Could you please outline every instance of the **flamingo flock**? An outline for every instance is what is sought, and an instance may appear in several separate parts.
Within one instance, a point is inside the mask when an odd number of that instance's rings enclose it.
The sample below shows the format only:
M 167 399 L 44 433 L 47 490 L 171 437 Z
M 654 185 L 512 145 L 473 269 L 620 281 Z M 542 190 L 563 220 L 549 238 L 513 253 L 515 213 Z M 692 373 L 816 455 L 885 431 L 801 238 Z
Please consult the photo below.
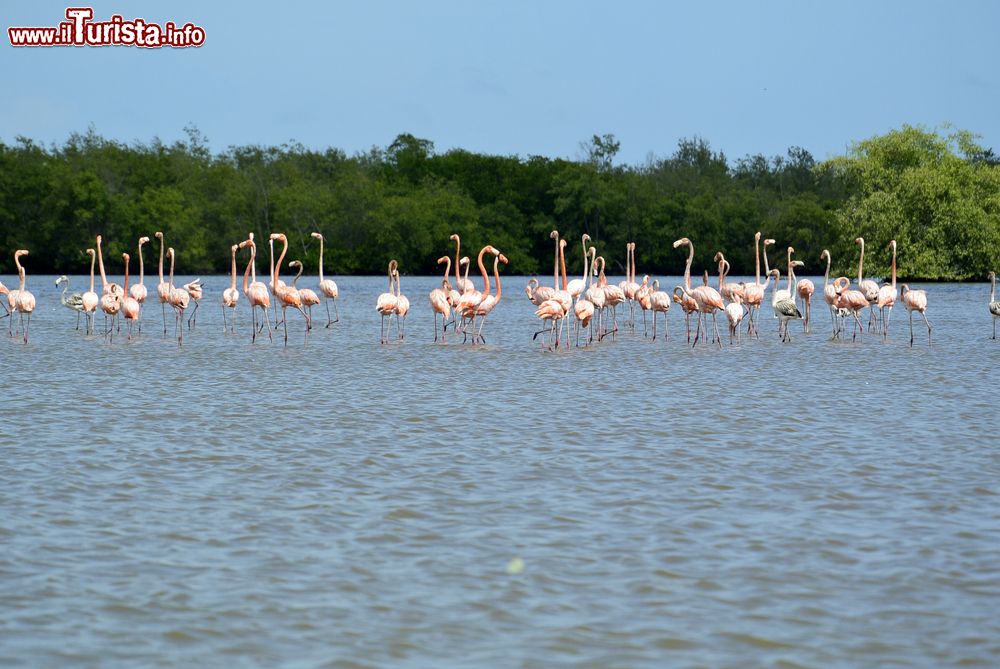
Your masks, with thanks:
M 554 246 L 551 286 L 531 277 L 524 290 L 542 327 L 533 334 L 548 351 L 581 344 L 581 335 L 586 333 L 585 347 L 617 337 L 621 326 L 635 332 L 637 308 L 643 315 L 643 337 L 650 337 L 647 314 L 652 318 L 651 342 L 669 339 L 668 316 L 672 304 L 677 304 L 685 317 L 686 340 L 693 348 L 700 342 L 723 346 L 718 317 L 721 312 L 728 327 L 730 344 L 741 343 L 743 336 L 760 339 L 761 309 L 770 288 L 770 304 L 780 341 L 791 342 L 790 323 L 802 320 L 804 333 L 810 332 L 812 299 L 817 287 L 808 279 L 796 280 L 795 269 L 805 264 L 793 258 L 795 248 L 785 248 L 785 284 L 779 267 L 771 268 L 767 250 L 776 240 L 754 234 L 754 281 L 728 282 L 730 263 L 720 251 L 713 258 L 718 279 L 714 288 L 705 269 L 702 285 L 692 286 L 691 275 L 695 254 L 693 241 L 685 236 L 673 242 L 673 248 L 687 250 L 683 280 L 670 291 L 662 290 L 660 280 L 647 274 L 637 282 L 636 242 L 625 244 L 625 280 L 611 285 L 605 273 L 607 263 L 587 233 L 580 237 L 582 274 L 569 281 L 566 258 L 567 241 L 554 229 L 549 236 Z M 338 284 L 324 276 L 324 236 L 318 232 L 310 234 L 320 245 L 317 290 L 298 286 L 304 270 L 301 260 L 290 260 L 288 268 L 297 272 L 289 285 L 280 278 L 290 242 L 284 233 L 268 235 L 270 273 L 267 285 L 256 276 L 257 245 L 253 235 L 230 246 L 230 282 L 221 295 L 224 334 L 237 334 L 238 288 L 238 254 L 249 248 L 241 290 L 251 310 L 251 343 L 265 329 L 273 342 L 272 329 L 284 326 L 284 345 L 288 343 L 288 308 L 300 313 L 307 338 L 313 326 L 312 308 L 326 301 L 327 328 L 340 321 Z M 846 339 L 848 326 L 852 342 L 862 338 L 866 328 L 860 314 L 868 308 L 867 332 L 889 339 L 892 311 L 898 300 L 907 312 L 911 347 L 914 343 L 913 313 L 920 315 L 931 341 L 927 291 L 897 284 L 897 241 L 889 242 L 890 277 L 881 284 L 864 276 L 865 240 L 860 236 L 853 241 L 859 250 L 856 286 L 847 276 L 831 277 L 832 255 L 824 248 L 818 259 L 827 261 L 821 293 L 830 313 L 831 339 Z M 472 261 L 461 253 L 461 237 L 453 233 L 454 261 L 447 253 L 436 260 L 444 268 L 440 285 L 427 295 L 434 319 L 434 341 L 445 343 L 449 327 L 467 343 L 484 344 L 487 319 L 497 310 L 503 296 L 500 267 L 510 260 L 493 245 L 482 246 L 475 259 L 483 284 L 479 289 L 469 278 Z M 96 235 L 94 247 L 84 250 L 90 258 L 90 282 L 86 292 L 69 294 L 69 277 L 60 275 L 55 286 L 64 285 L 59 303 L 77 314 L 76 330 L 83 315 L 86 334 L 93 335 L 98 307 L 106 315 L 102 335 L 111 343 L 124 318 L 129 341 L 141 334 L 146 298 L 143 247 L 151 238 L 144 236 L 137 239 L 138 281 L 130 284 L 130 253 L 123 253 L 124 287 L 108 280 L 105 266 L 102 235 Z M 184 323 L 190 331 L 196 328 L 198 306 L 204 294 L 200 279 L 178 286 L 173 283 L 178 251 L 166 245 L 162 231 L 153 233 L 159 244 L 157 296 L 161 304 L 164 337 L 167 331 L 166 306 L 174 310 L 174 337 L 183 345 Z M 26 289 L 25 248 L 14 252 L 19 287 L 12 290 L 0 283 L 1 300 L 10 335 L 28 343 L 31 318 L 36 306 L 35 296 Z M 381 319 L 380 343 L 389 344 L 395 322 L 395 339 L 403 342 L 410 301 L 402 292 L 398 260 L 392 259 L 387 264 L 388 290 L 377 297 L 375 308 Z M 995 340 L 1000 303 L 996 298 L 996 275 L 991 270 L 988 307 Z M 95 268 L 100 274 L 101 293 L 95 291 Z M 485 257 L 492 256 L 492 282 Z M 566 332 L 569 320 L 573 320 L 573 336 Z M 164 260 L 169 258 L 169 271 L 164 275 Z M 275 258 L 274 242 L 282 244 Z M 619 306 L 625 319 L 619 324 Z

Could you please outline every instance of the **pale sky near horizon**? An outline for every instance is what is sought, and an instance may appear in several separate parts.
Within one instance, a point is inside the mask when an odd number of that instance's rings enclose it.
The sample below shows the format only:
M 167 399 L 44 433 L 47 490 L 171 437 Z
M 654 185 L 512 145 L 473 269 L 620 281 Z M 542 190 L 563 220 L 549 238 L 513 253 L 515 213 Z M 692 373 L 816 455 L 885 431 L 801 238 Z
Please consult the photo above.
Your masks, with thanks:
M 614 133 L 622 144 L 617 163 L 642 164 L 649 155 L 668 156 L 681 138 L 700 136 L 732 159 L 749 154 L 783 155 L 789 146 L 803 146 L 819 160 L 844 152 L 850 143 L 909 123 L 934 127 L 946 122 L 982 135 L 982 143 L 1000 152 L 1000 39 L 1000 2 L 855 1 L 665 2 L 476 1 L 260 2 L 126 1 L 81 3 L 0 0 L 0 141 L 12 143 L 17 135 L 56 144 L 92 125 L 103 136 L 127 142 L 182 139 L 185 125 L 197 125 L 216 152 L 233 145 L 299 142 L 311 148 L 339 147 L 350 154 L 390 143 L 402 131 L 434 141 L 438 153 L 455 147 L 492 154 L 578 158 L 580 142 L 595 134 Z M 118 14 L 157 23 L 190 21 L 206 28 L 206 45 L 196 49 L 80 48 L 13 48 L 7 39 L 8 26 L 56 26 L 63 19 L 66 6 L 93 6 L 96 21 Z

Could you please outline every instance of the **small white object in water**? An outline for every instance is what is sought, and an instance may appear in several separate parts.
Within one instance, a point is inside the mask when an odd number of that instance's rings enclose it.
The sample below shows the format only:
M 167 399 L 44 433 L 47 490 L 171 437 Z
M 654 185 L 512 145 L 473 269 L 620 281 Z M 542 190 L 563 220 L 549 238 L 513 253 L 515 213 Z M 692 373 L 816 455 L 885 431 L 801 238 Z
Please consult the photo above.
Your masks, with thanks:
M 525 565 L 523 560 L 519 557 L 515 557 L 508 562 L 506 568 L 506 572 L 510 575 L 514 575 L 522 573 Z

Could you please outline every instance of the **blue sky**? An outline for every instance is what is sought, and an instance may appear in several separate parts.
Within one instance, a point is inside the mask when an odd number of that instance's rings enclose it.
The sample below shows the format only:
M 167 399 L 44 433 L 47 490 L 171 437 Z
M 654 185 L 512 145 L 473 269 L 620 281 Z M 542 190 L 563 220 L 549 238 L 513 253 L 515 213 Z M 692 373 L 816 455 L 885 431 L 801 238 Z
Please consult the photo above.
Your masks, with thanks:
M 350 153 L 388 144 L 402 131 L 433 140 L 438 151 L 459 147 L 486 153 L 578 157 L 579 143 L 594 134 L 614 133 L 622 143 L 618 161 L 638 165 L 649 155 L 668 156 L 681 138 L 699 135 L 734 159 L 749 153 L 783 154 L 790 145 L 803 146 L 820 159 L 843 153 L 851 142 L 909 123 L 934 127 L 946 122 L 981 134 L 983 143 L 1000 151 L 1000 39 L 1000 2 L 809 1 L 737 2 L 401 1 L 325 2 L 92 2 L 97 20 L 116 13 L 160 23 L 191 21 L 206 28 L 207 42 L 199 49 L 75 48 L 13 49 L 7 40 L 8 25 L 57 25 L 68 2 L 0 0 L 0 91 L 0 141 L 23 135 L 48 143 L 93 126 L 102 135 L 126 141 L 181 138 L 185 124 L 197 124 L 216 151 L 234 144 L 279 144 L 293 139 L 313 148 L 338 147 Z

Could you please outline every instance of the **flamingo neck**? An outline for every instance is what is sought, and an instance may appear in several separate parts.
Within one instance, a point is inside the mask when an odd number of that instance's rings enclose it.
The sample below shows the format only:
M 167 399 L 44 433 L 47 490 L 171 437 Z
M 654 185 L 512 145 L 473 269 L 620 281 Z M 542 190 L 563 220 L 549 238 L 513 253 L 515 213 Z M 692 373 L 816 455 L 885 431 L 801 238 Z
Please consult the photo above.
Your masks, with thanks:
M 319 270 L 319 277 L 321 284 L 324 279 L 324 269 L 323 265 L 324 251 L 324 239 L 321 235 L 319 239 L 320 243 Z
M 164 273 L 163 275 L 164 253 L 164 244 L 163 237 L 161 236 L 159 237 L 160 247 L 159 266 L 158 270 L 159 276 L 159 282 L 163 284 Z M 93 291 L 93 286 L 90 290 Z
M 172 293 L 173 289 L 174 263 L 174 255 L 172 252 L 170 255 L 170 261 L 169 280 L 168 285 Z
M 125 266 L 124 273 L 124 296 L 127 297 L 129 293 L 129 259 L 125 258 L 124 262 Z
M 140 285 L 144 283 L 144 264 L 142 247 L 143 245 L 141 242 L 138 246 L 138 250 L 140 269 Z
M 460 289 L 460 277 L 459 273 L 460 269 L 460 239 L 456 234 L 456 241 L 455 266 L 455 271 L 456 287 Z
M 282 251 L 274 267 L 273 278 L 275 290 L 277 289 L 278 283 L 278 279 L 280 272 L 280 268 L 286 253 L 288 244 L 287 239 L 288 238 L 282 237 L 281 240 L 283 244 Z
M 829 254 L 827 254 L 827 264 L 824 279 L 824 290 L 829 282 L 829 277 L 831 262 L 831 258 Z
M 760 263 L 759 242 L 759 238 L 755 236 L 755 284 L 760 286 Z
M 251 256 L 249 265 L 251 269 L 251 273 L 252 283 L 257 283 L 256 274 L 255 264 L 256 252 L 256 244 L 252 239 L 250 240 Z
M 568 291 L 568 285 L 566 268 L 564 246 L 560 244 L 560 262 L 562 278 L 562 291 Z
M 444 272 L 443 279 L 443 286 L 450 290 L 451 286 L 449 277 L 451 268 L 451 261 L 450 257 L 446 256 L 445 258 L 446 262 L 446 268 Z
M 694 255 L 693 245 L 689 243 L 689 255 L 686 264 L 684 279 L 685 279 L 685 287 L 687 291 L 690 291 L 691 287 L 690 273 Z
M 864 240 L 862 239 L 860 243 L 860 254 L 859 261 L 858 278 L 858 282 L 859 288 L 862 281 L 863 275 L 863 264 L 865 248 Z
M 891 263 L 891 286 L 894 291 L 896 287 L 896 248 L 894 244 L 893 249 L 893 253 Z
M 554 288 L 558 290 L 559 288 L 559 262 L 560 252 L 559 237 L 557 233 L 554 239 L 555 239 L 554 269 L 553 272 Z
M 584 267 L 584 272 L 581 280 L 585 283 L 587 282 L 588 266 L 588 254 L 585 240 L 582 240 L 583 251 Z
M 465 282 L 466 287 L 468 287 L 468 278 L 469 272 L 471 265 L 471 263 L 467 263 L 465 269 L 464 273 L 464 277 L 463 279 Z M 457 273 L 457 268 L 456 271 L 456 280 L 458 280 Z
M 481 271 L 484 283 L 484 288 L 482 294 L 484 300 L 490 293 L 490 285 L 486 268 L 483 261 L 483 257 L 489 247 L 483 247 L 478 255 L 478 265 Z
M 104 265 L 103 262 L 102 245 L 100 239 L 98 239 L 97 244 L 97 249 L 98 261 L 100 272 L 102 284 L 102 289 L 106 287 L 107 283 Z
M 20 262 L 19 256 L 15 255 L 15 264 L 18 272 L 19 280 L 19 290 L 22 291 L 24 290 L 25 282 L 25 273 L 23 267 Z
M 991 303 L 995 302 L 995 292 L 996 278 L 995 273 L 991 281 L 991 288 L 990 301 Z
M 627 282 L 631 281 L 631 247 L 629 243 L 627 243 L 626 248 L 626 274 L 625 281 Z
M 236 286 L 237 267 L 236 262 L 236 248 L 232 248 L 232 264 L 231 271 L 232 269 L 231 289 L 235 290 Z
M 276 286 L 276 279 L 274 258 L 273 239 L 269 239 L 269 250 L 270 272 L 270 280 L 272 284 L 272 291 Z
M 498 303 L 502 295 L 502 291 L 498 267 L 499 267 L 499 255 L 496 255 L 494 263 L 494 276 L 496 284 L 496 290 L 495 303 Z
M 244 272 L 243 279 L 243 291 L 246 296 L 248 293 L 249 287 L 248 282 L 252 263 L 253 253 L 253 249 L 251 246 L 251 258 L 248 262 Z
M 298 272 L 293 280 L 293 287 L 297 287 L 297 282 L 302 274 L 304 270 L 304 268 L 301 263 L 300 263 Z
M 96 254 L 91 254 L 90 282 L 90 287 L 89 292 L 93 293 L 94 291 L 95 275 L 94 271 L 96 258 Z M 162 273 L 161 275 L 161 282 L 162 280 Z

